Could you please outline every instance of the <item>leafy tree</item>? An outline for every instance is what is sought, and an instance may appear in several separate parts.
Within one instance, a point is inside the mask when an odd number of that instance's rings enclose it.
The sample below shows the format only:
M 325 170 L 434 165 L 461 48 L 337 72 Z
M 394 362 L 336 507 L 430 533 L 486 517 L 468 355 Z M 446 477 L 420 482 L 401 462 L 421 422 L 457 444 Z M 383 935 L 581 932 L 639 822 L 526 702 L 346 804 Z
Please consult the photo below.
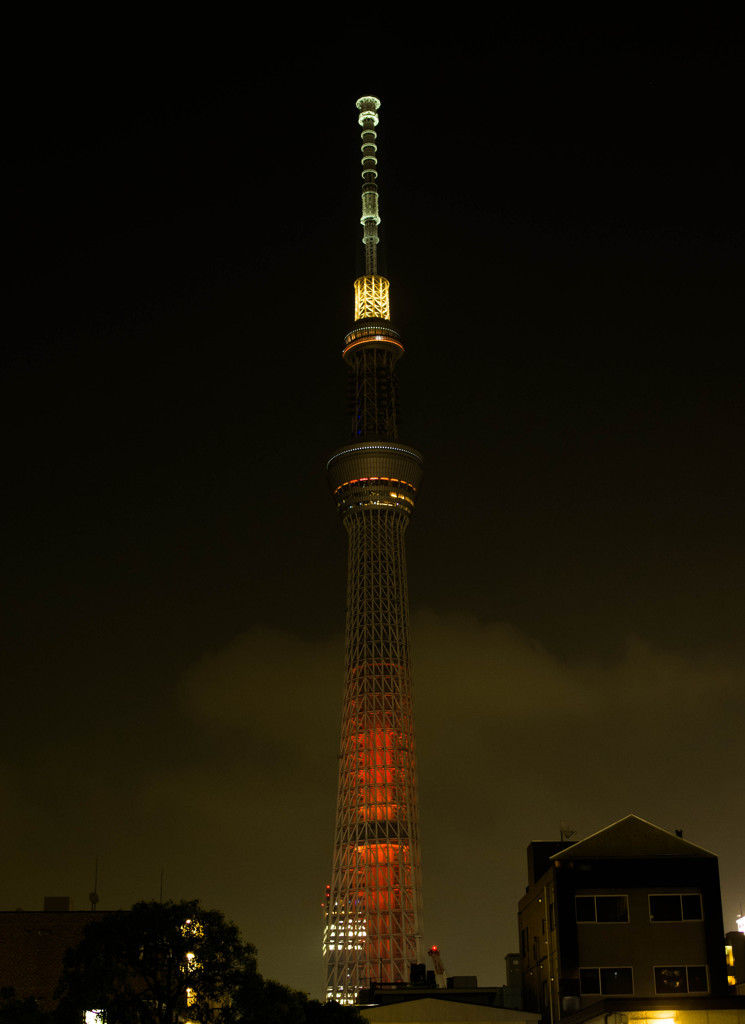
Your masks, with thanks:
M 0 1024 L 43 1024 L 50 1019 L 37 1005 L 36 1001 L 31 997 L 22 998 L 17 996 L 14 989 L 10 987 L 2 987 L 0 991 Z
M 130 910 L 106 914 L 86 927 L 81 944 L 66 954 L 62 977 L 57 991 L 60 1001 L 53 1024 L 79 1024 L 86 1009 L 103 1012 L 107 1024 L 177 1024 L 177 1020 L 218 1024 L 365 1024 L 356 1009 L 309 999 L 306 994 L 263 978 L 256 969 L 256 947 L 242 941 L 237 928 L 217 911 L 203 909 L 196 900 L 176 903 L 141 902 Z M 8 1017 L 8 1024 L 45 1024 L 40 1020 Z
M 66 954 L 62 977 L 57 992 L 60 999 L 57 1017 L 61 1024 L 79 1024 L 84 1010 L 103 1010 L 107 1024 L 176 1024 L 179 1018 L 202 1022 L 222 1019 L 239 984 L 247 985 L 256 974 L 256 949 L 250 944 L 242 942 L 236 925 L 227 922 L 219 911 L 202 909 L 197 900 L 176 903 L 140 902 L 130 910 L 101 915 L 101 919 L 88 925 L 79 946 Z

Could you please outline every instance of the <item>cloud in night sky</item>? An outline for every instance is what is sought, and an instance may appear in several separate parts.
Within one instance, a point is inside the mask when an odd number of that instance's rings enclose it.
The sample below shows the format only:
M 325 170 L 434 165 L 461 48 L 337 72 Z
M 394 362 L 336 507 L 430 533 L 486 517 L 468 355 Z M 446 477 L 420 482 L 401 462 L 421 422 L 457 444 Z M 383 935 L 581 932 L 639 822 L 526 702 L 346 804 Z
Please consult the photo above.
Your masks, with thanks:
M 492 735 L 496 718 L 511 731 L 561 729 L 565 738 L 582 735 L 612 720 L 640 737 L 655 734 L 662 743 L 666 732 L 694 728 L 703 733 L 708 720 L 718 720 L 739 694 L 743 678 L 731 666 L 656 649 L 639 638 L 629 638 L 623 657 L 612 662 L 563 661 L 507 623 L 482 623 L 468 616 L 423 610 L 413 618 L 414 672 L 419 729 L 439 743 L 444 729 L 471 752 Z M 235 639 L 227 648 L 203 658 L 183 679 L 184 711 L 208 731 L 228 735 L 241 734 L 246 760 L 260 772 L 280 773 L 301 764 L 307 768 L 329 754 L 318 742 L 319 735 L 335 734 L 341 711 L 343 639 L 340 634 L 315 643 L 279 630 L 257 627 Z
M 667 828 L 684 828 L 686 837 L 720 855 L 725 919 L 731 925 L 742 889 L 742 820 L 733 812 L 730 774 L 742 756 L 738 709 L 745 687 L 741 673 L 715 655 L 684 657 L 631 638 L 620 658 L 604 661 L 563 659 L 510 624 L 423 609 L 412 614 L 412 636 L 419 762 L 426 940 L 447 949 L 446 969 L 453 973 L 476 973 L 483 984 L 503 982 L 502 958 L 515 947 L 516 905 L 525 883 L 524 849 L 531 839 L 556 837 L 562 821 L 584 836 L 631 812 Z M 258 945 L 262 971 L 305 990 L 321 992 L 321 900 L 331 862 L 343 667 L 343 633 L 312 641 L 283 630 L 257 625 L 196 660 L 154 703 L 142 703 L 142 726 L 135 735 L 118 728 L 77 738 L 73 757 L 68 734 L 52 735 L 33 773 L 8 770 L 0 779 L 8 830 L 5 851 L 24 866 L 24 876 L 4 875 L 4 906 L 33 908 L 46 893 L 73 891 L 81 908 L 98 855 L 102 907 L 123 906 L 158 895 L 161 869 L 168 898 L 197 897 L 237 919 L 246 937 Z
M 500 958 L 514 947 L 515 906 L 524 882 L 524 848 L 532 838 L 553 838 L 564 820 L 584 836 L 628 813 L 637 813 L 667 828 L 685 827 L 687 838 L 717 852 L 727 830 L 728 791 L 721 785 L 722 765 L 738 757 L 740 741 L 736 721 L 726 715 L 745 682 L 731 667 L 701 658 L 694 662 L 631 637 L 622 658 L 607 663 L 561 660 L 510 625 L 422 609 L 412 617 L 419 756 L 427 939 L 449 946 L 452 972 L 476 971 L 483 981 L 502 982 Z M 294 941 L 271 924 L 272 907 L 282 906 L 281 922 L 295 916 L 301 936 L 315 945 L 317 902 L 330 867 L 341 696 L 343 641 L 341 634 L 311 642 L 281 631 L 257 626 L 199 661 L 180 681 L 180 704 L 195 738 L 195 758 L 176 768 L 164 767 L 148 783 L 146 806 L 170 808 L 196 823 L 193 845 L 235 845 L 225 864 L 227 875 L 239 869 L 241 842 L 249 845 L 251 862 L 280 883 L 269 898 L 265 892 L 251 905 L 261 909 L 254 936 L 271 967 L 277 946 Z M 298 942 L 297 957 L 305 962 L 304 985 L 312 984 L 313 952 Z M 476 938 L 488 922 L 494 945 L 486 950 Z M 721 866 L 725 877 L 739 869 L 726 858 Z

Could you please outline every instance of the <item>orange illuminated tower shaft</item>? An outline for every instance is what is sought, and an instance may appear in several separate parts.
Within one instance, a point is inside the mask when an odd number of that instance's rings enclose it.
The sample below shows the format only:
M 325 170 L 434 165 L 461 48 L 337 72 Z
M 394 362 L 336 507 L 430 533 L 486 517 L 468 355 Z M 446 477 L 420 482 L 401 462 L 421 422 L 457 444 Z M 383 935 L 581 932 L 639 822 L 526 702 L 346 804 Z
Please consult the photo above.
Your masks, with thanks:
M 413 509 L 421 476 L 422 455 L 398 440 L 398 392 L 394 366 L 404 351 L 399 335 L 390 325 L 389 282 L 377 274 L 376 249 L 379 222 L 375 141 L 379 100 L 365 96 L 357 102 L 362 133 L 362 219 L 367 273 L 355 282 L 355 326 L 346 337 L 343 356 L 349 370 L 353 441 L 333 454 L 328 464 L 329 479 L 349 540 L 345 681 L 332 881 L 327 891 L 324 947 L 327 975 L 327 998 L 350 1004 L 363 986 L 408 982 L 411 964 L 421 962 L 421 878 L 417 798 L 417 779 L 410 666 L 408 604 L 404 536 Z

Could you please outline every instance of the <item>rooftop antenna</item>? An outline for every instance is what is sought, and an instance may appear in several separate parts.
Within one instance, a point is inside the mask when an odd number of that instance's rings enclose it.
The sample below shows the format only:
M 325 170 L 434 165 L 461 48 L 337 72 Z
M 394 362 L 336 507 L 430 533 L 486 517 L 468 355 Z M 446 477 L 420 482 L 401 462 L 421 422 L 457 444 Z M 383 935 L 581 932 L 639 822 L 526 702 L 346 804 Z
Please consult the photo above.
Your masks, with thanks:
M 90 908 L 94 912 L 99 901 L 99 896 L 97 890 L 98 862 L 98 856 L 95 861 L 94 880 L 93 890 L 89 894 Z
M 573 838 L 577 834 L 576 830 L 572 828 L 568 822 L 562 821 L 560 823 L 560 841 L 567 841 Z

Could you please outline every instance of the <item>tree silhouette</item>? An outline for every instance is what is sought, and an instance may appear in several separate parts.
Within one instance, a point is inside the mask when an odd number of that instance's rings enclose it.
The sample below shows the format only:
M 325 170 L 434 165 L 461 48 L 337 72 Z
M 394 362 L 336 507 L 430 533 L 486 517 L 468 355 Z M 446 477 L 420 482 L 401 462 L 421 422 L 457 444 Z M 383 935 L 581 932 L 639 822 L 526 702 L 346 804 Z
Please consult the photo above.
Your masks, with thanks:
M 264 979 L 257 971 L 255 946 L 242 941 L 238 929 L 216 910 L 205 910 L 196 900 L 175 903 L 140 902 L 129 911 L 109 912 L 87 926 L 79 946 L 67 952 L 58 990 L 59 1006 L 47 1019 L 50 1024 L 81 1024 L 85 1011 L 98 1011 L 106 1024 L 175 1024 L 188 1021 L 205 1024 L 365 1024 L 356 1009 L 333 1003 L 323 1004 L 274 981 Z M 32 1018 L 8 1018 L 8 1024 L 44 1024 Z M 29 1011 L 31 1007 L 14 1005 L 14 1009 Z
M 175 1024 L 179 1019 L 201 1022 L 220 1021 L 239 983 L 247 986 L 256 974 L 256 948 L 241 940 L 237 927 L 216 910 L 204 910 L 195 899 L 178 903 L 140 902 L 130 910 L 101 915 L 101 919 L 88 925 L 79 946 L 67 953 L 57 994 L 61 1000 L 56 1015 L 62 1024 L 79 1024 L 84 1011 L 100 1010 L 107 1024 Z

